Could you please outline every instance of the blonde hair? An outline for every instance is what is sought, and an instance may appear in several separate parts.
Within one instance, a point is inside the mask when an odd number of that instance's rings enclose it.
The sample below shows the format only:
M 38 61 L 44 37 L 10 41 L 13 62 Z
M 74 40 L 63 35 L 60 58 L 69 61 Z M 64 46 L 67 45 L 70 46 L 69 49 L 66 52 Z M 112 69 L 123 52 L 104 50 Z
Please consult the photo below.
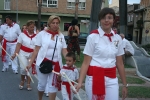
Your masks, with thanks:
M 49 24 L 53 22 L 52 21 L 55 19 L 58 19 L 60 24 L 61 20 L 60 17 L 55 15 L 51 15 L 48 20 L 47 24 L 47 28 L 50 29 L 50 28 Z M 60 28 L 59 26 L 58 31 L 60 34 Z

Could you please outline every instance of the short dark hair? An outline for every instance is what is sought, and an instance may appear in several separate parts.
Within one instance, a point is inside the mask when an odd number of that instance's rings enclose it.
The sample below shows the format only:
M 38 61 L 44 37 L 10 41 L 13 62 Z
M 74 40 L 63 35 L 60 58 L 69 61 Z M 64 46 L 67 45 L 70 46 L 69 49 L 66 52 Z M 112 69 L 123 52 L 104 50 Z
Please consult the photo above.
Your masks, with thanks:
M 75 59 L 76 61 L 76 57 L 74 52 L 68 52 L 66 55 L 66 57 L 72 57 L 74 61 Z
M 78 20 L 77 19 L 73 19 L 71 23 L 71 25 L 77 25 L 78 24 Z
M 4 18 L 6 19 L 7 18 L 11 20 L 13 20 L 11 16 L 9 15 L 8 15 Z
M 106 7 L 104 8 L 99 12 L 98 19 L 100 20 L 104 18 L 107 14 L 112 14 L 114 19 L 115 19 L 116 15 L 115 16 L 115 11 L 111 8 Z

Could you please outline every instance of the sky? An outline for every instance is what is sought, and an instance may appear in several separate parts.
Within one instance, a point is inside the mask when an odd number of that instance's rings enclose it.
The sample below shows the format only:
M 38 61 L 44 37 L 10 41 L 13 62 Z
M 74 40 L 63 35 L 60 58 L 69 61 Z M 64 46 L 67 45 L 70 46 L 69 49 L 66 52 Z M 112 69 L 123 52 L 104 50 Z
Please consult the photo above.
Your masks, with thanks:
M 139 3 L 140 3 L 141 0 L 127 0 L 128 2 L 128 4 Z M 110 4 L 111 2 L 113 0 L 110 0 Z

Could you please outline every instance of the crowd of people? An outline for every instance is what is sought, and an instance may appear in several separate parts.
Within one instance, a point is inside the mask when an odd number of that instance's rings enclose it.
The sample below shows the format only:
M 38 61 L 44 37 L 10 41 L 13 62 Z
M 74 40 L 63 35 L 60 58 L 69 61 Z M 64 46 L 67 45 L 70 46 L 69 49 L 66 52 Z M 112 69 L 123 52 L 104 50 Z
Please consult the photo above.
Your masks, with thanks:
M 78 41 L 78 35 L 80 34 L 80 30 L 77 24 L 79 22 L 75 19 L 72 20 L 72 25 L 68 29 L 69 42 L 67 46 L 64 36 L 60 30 L 59 26 L 61 22 L 60 17 L 54 15 L 50 16 L 47 22 L 47 26 L 43 27 L 43 30 L 35 31 L 35 21 L 29 20 L 20 30 L 20 26 L 16 23 L 14 23 L 11 16 L 6 16 L 6 23 L 0 26 L 0 41 L 2 44 L 2 55 L 3 67 L 2 72 L 6 72 L 9 67 L 9 60 L 11 57 L 12 69 L 14 73 L 18 74 L 18 65 L 20 68 L 21 80 L 19 85 L 19 89 L 24 89 L 25 80 L 27 80 L 26 88 L 28 91 L 32 91 L 31 80 L 27 72 L 37 75 L 38 81 L 38 87 L 37 85 L 38 93 L 38 100 L 42 100 L 43 94 L 45 93 L 49 96 L 49 100 L 55 100 L 57 91 L 61 90 L 62 92 L 63 100 L 73 100 L 73 94 L 79 91 L 82 86 L 85 77 L 86 75 L 85 84 L 85 89 L 87 96 L 88 100 L 118 100 L 119 94 L 119 90 L 118 79 L 116 75 L 116 69 L 117 69 L 121 78 L 123 86 L 122 91 L 122 96 L 123 100 L 127 97 L 127 87 L 128 85 L 126 81 L 124 66 L 122 56 L 125 54 L 132 56 L 134 54 L 134 50 L 132 53 L 126 52 L 125 43 L 123 46 L 123 34 L 119 35 L 112 28 L 114 21 L 115 17 L 115 13 L 113 9 L 109 8 L 103 8 L 100 12 L 98 16 L 100 25 L 97 29 L 92 31 L 90 35 L 88 36 L 86 44 L 83 51 L 84 57 L 81 68 L 80 72 L 78 72 L 75 62 L 80 60 L 80 47 Z M 65 79 L 63 75 L 65 73 L 72 80 L 79 83 L 75 85 L 76 91 L 73 91 L 67 79 Z M 67 63 L 63 64 L 62 60 L 63 56 Z M 77 52 L 77 57 L 75 56 Z M 19 64 L 17 63 L 19 60 Z

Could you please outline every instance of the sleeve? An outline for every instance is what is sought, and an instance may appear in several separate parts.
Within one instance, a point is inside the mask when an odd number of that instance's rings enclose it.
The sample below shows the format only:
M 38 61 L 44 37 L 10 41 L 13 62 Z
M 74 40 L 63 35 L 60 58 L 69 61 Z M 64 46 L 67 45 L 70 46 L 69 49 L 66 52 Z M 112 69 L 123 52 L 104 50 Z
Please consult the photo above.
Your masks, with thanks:
M 63 48 L 67 48 L 66 42 L 63 34 L 62 39 L 62 44 Z
M 83 53 L 84 54 L 91 56 L 93 55 L 94 51 L 94 40 L 92 34 L 88 36 L 87 40 Z
M 17 35 L 19 36 L 21 34 L 21 30 L 19 24 L 17 30 Z
M 119 40 L 118 49 L 117 56 L 120 56 L 124 54 L 124 50 L 123 41 L 121 39 Z
M 40 32 L 39 32 L 36 37 L 36 40 L 35 45 L 40 46 L 42 46 L 42 34 L 44 33 Z
M 75 69 L 75 80 L 79 79 L 79 73 L 77 69 Z
M 1 24 L 0 31 L 0 35 L 4 36 L 4 32 L 3 28 L 4 28 Z
M 17 41 L 17 42 L 22 44 L 23 40 L 22 37 L 23 33 L 21 33 L 18 38 Z

